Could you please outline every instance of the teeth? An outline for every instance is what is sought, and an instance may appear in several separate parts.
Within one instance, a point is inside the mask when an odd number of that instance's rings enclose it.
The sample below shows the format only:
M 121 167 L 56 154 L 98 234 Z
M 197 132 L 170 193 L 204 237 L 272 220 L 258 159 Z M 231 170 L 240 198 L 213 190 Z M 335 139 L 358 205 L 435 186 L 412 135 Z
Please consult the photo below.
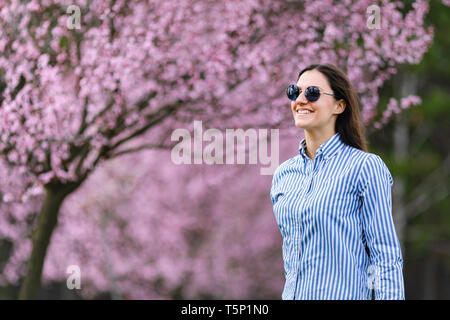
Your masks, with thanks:
M 300 114 L 306 114 L 313 113 L 311 111 L 307 110 L 298 110 L 297 113 Z

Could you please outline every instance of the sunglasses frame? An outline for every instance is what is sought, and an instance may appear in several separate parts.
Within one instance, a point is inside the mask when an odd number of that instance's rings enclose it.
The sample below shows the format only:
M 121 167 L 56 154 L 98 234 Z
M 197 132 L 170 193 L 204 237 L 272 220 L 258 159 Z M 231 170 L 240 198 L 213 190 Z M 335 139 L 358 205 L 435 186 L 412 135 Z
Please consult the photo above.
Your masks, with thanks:
M 305 91 L 305 95 L 306 99 L 310 102 L 315 102 L 319 100 L 321 94 L 329 95 L 334 97 L 337 99 L 339 98 L 334 94 L 329 93 L 321 92 L 321 89 L 317 86 L 308 86 Z M 298 86 L 294 84 L 292 84 L 286 89 L 286 93 L 288 97 L 291 101 L 295 101 L 300 95 L 300 91 Z M 310 88 L 317 89 L 318 93 L 317 99 L 314 100 L 309 97 L 308 98 L 309 94 Z M 290 91 L 294 90 L 294 93 Z

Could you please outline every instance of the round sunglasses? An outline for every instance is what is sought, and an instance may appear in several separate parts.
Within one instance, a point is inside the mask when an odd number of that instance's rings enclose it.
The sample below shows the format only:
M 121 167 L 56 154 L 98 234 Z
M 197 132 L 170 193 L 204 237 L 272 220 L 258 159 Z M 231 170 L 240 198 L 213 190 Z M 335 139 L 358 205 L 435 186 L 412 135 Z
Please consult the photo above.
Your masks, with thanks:
M 337 98 L 337 96 L 333 94 L 321 92 L 319 88 L 315 86 L 309 86 L 305 91 L 305 97 L 306 97 L 308 101 L 313 102 L 317 101 L 319 98 L 321 93 L 324 94 L 332 96 L 336 98 Z M 290 100 L 295 101 L 298 97 L 301 94 L 297 85 L 294 84 L 289 86 L 286 90 L 287 95 Z

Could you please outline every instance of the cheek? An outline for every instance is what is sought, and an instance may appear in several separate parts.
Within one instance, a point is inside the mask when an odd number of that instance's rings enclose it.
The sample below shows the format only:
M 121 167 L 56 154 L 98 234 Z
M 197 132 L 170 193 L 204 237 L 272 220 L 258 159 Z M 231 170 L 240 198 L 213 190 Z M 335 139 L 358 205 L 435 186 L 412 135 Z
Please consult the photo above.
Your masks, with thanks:
M 330 111 L 323 108 L 317 108 L 313 118 L 315 122 L 316 121 L 322 123 L 326 123 L 330 120 L 332 116 Z
M 333 113 L 332 110 L 332 106 L 328 105 L 321 105 L 317 107 L 317 115 L 318 115 L 322 118 L 329 118 L 331 117 Z

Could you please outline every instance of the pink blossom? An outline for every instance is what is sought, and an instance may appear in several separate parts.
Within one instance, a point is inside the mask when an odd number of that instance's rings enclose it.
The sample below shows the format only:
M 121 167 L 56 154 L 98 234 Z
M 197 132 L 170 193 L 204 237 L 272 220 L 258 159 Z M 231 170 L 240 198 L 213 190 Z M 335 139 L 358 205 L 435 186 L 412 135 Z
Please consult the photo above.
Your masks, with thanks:
M 126 298 L 167 298 L 182 284 L 185 297 L 198 297 L 202 292 L 229 298 L 258 297 L 264 293 L 275 296 L 281 290 L 282 258 L 279 251 L 280 236 L 275 227 L 268 197 L 269 177 L 263 177 L 248 167 L 174 167 L 166 153 L 149 151 L 114 159 L 118 151 L 144 145 L 171 146 L 170 134 L 174 129 L 189 127 L 193 120 L 201 119 L 206 127 L 221 129 L 236 127 L 279 128 L 292 137 L 297 137 L 284 88 L 295 81 L 299 71 L 312 62 L 331 62 L 345 69 L 361 98 L 363 121 L 379 128 L 400 110 L 421 102 L 417 96 L 392 98 L 380 116 L 377 111 L 379 91 L 395 72 L 398 64 L 419 62 L 432 42 L 433 30 L 423 24 L 429 8 L 428 0 L 416 0 L 411 10 L 402 16 L 402 2 L 382 0 L 382 25 L 380 30 L 367 28 L 367 8 L 373 1 L 305 1 L 301 10 L 295 1 L 246 0 L 210 1 L 116 1 L 111 9 L 109 0 L 77 1 L 83 13 L 81 30 L 69 30 L 66 25 L 67 15 L 62 14 L 71 2 L 60 0 L 31 1 L 13 0 L 0 8 L 0 79 L 6 86 L 1 93 L 0 108 L 1 194 L 0 237 L 14 241 L 14 249 L 0 276 L 2 283 L 17 283 L 25 273 L 24 264 L 31 250 L 31 228 L 26 218 L 33 219 L 42 204 L 46 185 L 52 181 L 69 182 L 88 180 L 64 202 L 44 268 L 44 281 L 65 280 L 67 263 L 79 265 L 86 280 L 85 297 L 111 289 L 115 283 Z M 159 292 L 155 290 L 158 279 L 165 279 Z M 295 138 L 289 145 L 299 143 Z

